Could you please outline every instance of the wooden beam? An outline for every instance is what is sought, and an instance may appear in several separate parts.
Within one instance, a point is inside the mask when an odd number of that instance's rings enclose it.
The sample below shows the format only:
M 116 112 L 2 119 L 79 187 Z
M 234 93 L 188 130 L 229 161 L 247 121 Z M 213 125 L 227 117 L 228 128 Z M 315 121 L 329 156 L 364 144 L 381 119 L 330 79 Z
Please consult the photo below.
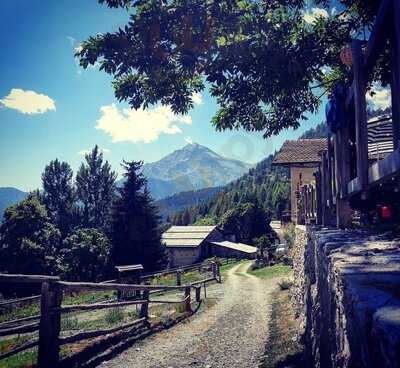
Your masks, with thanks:
M 38 345 L 39 343 L 38 339 L 33 341 L 29 342 L 11 350 L 6 352 L 2 354 L 0 354 L 0 361 L 16 354 L 21 352 L 32 348 Z
M 27 324 L 22 326 L 5 328 L 0 329 L 0 336 L 3 336 L 12 335 L 25 333 L 37 331 L 39 328 L 39 323 L 30 323 L 32 324 Z
M 393 11 L 392 4 L 398 2 L 398 0 L 383 0 L 378 11 L 372 30 L 370 35 L 363 65 L 367 74 L 370 73 L 377 60 L 383 51 L 385 44 L 385 38 L 386 38 L 390 28 L 389 26 L 391 22 L 391 12 Z
M 105 303 L 101 303 L 85 304 L 77 305 L 65 306 L 55 309 L 55 311 L 62 313 L 68 313 L 78 311 L 91 310 L 106 309 L 119 307 L 123 307 L 133 305 L 137 305 L 142 304 L 147 302 L 147 300 L 133 300 L 131 301 L 119 302 Z
M 327 191 L 328 189 L 327 198 L 329 204 L 329 208 L 332 208 L 333 202 L 333 189 L 332 180 L 333 170 L 332 163 L 333 151 L 331 135 L 329 133 L 327 141 L 328 142 L 327 147 Z
M 22 322 L 26 322 L 40 319 L 40 315 L 35 315 L 33 316 L 25 317 L 8 321 L 7 321 L 0 323 L 0 328 L 7 327 L 9 327 L 16 324 L 20 324 Z
M 357 167 L 357 175 L 362 192 L 366 190 L 368 183 L 368 138 L 367 127 L 366 104 L 366 87 L 364 63 L 364 58 L 360 40 L 353 40 L 352 45 L 353 63 L 354 83 L 355 81 L 354 90 L 355 120 L 356 132 Z
M 0 274 L 0 282 L 15 283 L 39 283 L 51 281 L 56 281 L 60 280 L 60 278 L 55 276 L 37 275 L 33 275 L 11 274 Z
M 82 340 L 96 337 L 113 333 L 117 332 L 121 330 L 136 326 L 146 321 L 145 317 L 132 322 L 131 322 L 115 327 L 107 329 L 99 329 L 94 331 L 90 331 L 78 333 L 70 336 L 63 337 L 57 338 L 60 345 L 68 344 L 77 342 Z
M 391 177 L 397 173 L 397 175 L 400 171 L 400 148 L 399 148 L 393 152 L 382 160 L 378 161 L 371 165 L 369 169 L 369 181 L 371 185 L 377 184 L 382 181 Z
M 146 290 L 185 290 L 185 286 L 175 286 L 153 285 L 146 285 L 124 284 L 114 284 L 110 283 L 108 284 L 104 284 L 84 282 L 66 282 L 60 281 L 55 284 L 59 285 L 62 289 L 74 291 L 91 290 L 116 290 L 123 291 Z
M 393 5 L 393 28 L 391 42 L 391 64 L 392 78 L 391 85 L 392 107 L 393 140 L 394 149 L 400 148 L 400 1 L 396 0 Z
M 5 306 L 14 304 L 23 303 L 29 301 L 36 300 L 40 300 L 41 296 L 40 295 L 36 295 L 36 296 L 27 297 L 16 299 L 8 300 L 1 302 L 0 303 L 0 308 L 4 307 Z

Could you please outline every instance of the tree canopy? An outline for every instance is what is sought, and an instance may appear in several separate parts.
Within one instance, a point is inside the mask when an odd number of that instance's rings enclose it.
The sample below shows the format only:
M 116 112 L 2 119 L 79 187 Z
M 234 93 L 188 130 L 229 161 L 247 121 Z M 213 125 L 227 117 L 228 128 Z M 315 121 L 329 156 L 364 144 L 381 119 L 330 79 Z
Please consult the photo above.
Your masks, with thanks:
M 84 68 L 97 62 L 102 70 L 114 77 L 113 85 L 116 97 L 121 101 L 127 101 L 133 109 L 145 108 L 158 103 L 170 106 L 175 113 L 186 114 L 193 106 L 193 94 L 208 88 L 218 103 L 219 109 L 212 120 L 217 130 L 244 128 L 249 131 L 262 131 L 266 137 L 278 133 L 285 128 L 298 127 L 306 112 L 315 112 L 320 104 L 320 90 L 316 86 L 322 83 L 330 87 L 332 81 L 345 78 L 349 72 L 339 59 L 340 51 L 352 38 L 369 28 L 378 9 L 379 1 L 340 0 L 341 6 L 340 12 L 330 7 L 330 0 L 315 0 L 315 4 L 320 7 L 320 11 L 306 18 L 306 0 L 187 0 L 98 0 L 110 7 L 124 7 L 131 12 L 128 23 L 116 32 L 99 33 L 83 42 L 75 54 Z

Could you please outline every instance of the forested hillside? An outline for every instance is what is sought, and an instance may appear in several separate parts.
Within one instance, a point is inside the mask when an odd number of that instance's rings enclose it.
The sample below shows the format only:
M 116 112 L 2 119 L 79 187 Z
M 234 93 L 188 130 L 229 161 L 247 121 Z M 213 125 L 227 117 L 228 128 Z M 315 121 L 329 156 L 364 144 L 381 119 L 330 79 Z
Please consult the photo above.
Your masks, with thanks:
M 290 203 L 289 198 L 290 190 L 289 173 L 288 169 L 280 167 L 272 167 L 271 164 L 275 155 L 270 155 L 259 163 L 256 167 L 249 170 L 249 173 L 244 175 L 224 188 L 217 194 L 207 201 L 187 208 L 176 213 L 169 217 L 170 222 L 176 225 L 199 224 L 217 224 L 222 216 L 228 211 L 233 209 L 239 204 L 248 203 L 252 203 L 263 209 L 269 217 L 279 219 L 284 211 L 290 210 Z M 306 131 L 300 138 L 305 139 L 326 137 L 328 133 L 328 129 L 325 123 L 321 123 L 313 128 Z
M 281 168 L 272 168 L 271 165 L 274 155 L 270 155 L 253 168 L 249 170 L 249 173 L 244 175 L 239 179 L 229 184 L 219 193 L 207 202 L 191 207 L 177 213 L 170 218 L 171 222 L 177 225 L 184 225 L 194 223 L 217 223 L 219 219 L 229 210 L 239 204 L 248 203 L 253 203 L 265 210 L 269 217 L 275 218 L 279 218 L 285 210 L 289 210 L 289 189 L 290 185 L 289 181 L 288 170 Z
M 207 188 L 196 190 L 180 192 L 169 197 L 155 201 L 155 205 L 156 205 L 159 211 L 160 216 L 165 220 L 169 216 L 176 212 L 180 211 L 186 208 L 191 206 L 198 205 L 201 203 L 206 202 L 215 195 L 223 190 L 223 187 L 210 187 L 212 188 Z

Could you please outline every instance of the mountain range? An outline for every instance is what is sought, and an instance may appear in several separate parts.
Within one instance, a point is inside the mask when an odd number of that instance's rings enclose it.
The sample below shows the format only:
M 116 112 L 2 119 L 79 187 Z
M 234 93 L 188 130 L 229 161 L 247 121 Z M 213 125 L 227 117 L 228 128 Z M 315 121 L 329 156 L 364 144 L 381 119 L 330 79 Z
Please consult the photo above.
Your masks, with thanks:
M 206 147 L 192 142 L 181 149 L 175 151 L 156 162 L 152 163 L 148 163 L 143 166 L 143 174 L 148 178 L 148 187 L 154 199 L 159 199 L 167 197 L 183 191 L 191 191 L 206 188 L 223 186 L 245 174 L 250 169 L 252 165 L 241 161 L 227 158 L 218 154 Z
M 12 187 L 1 187 L 0 190 L 0 220 L 2 219 L 4 211 L 6 208 L 22 200 L 26 197 L 27 193 Z

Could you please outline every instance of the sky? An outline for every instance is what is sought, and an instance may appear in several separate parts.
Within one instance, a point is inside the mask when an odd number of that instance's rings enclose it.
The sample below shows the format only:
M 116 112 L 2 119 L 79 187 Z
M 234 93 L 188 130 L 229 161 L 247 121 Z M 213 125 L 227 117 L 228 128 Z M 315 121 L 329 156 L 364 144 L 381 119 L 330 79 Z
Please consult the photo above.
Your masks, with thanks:
M 325 120 L 322 109 L 315 115 L 308 115 L 309 119 L 297 131 L 289 130 L 269 139 L 263 139 L 261 134 L 238 131 L 216 132 L 210 122 L 217 109 L 216 103 L 206 91 L 193 97 L 196 105 L 187 116 L 181 117 L 174 116 L 168 107 L 157 106 L 146 111 L 131 110 L 126 103 L 118 103 L 114 96 L 110 76 L 94 67 L 86 70 L 79 67 L 74 57 L 74 51 L 84 39 L 99 32 L 112 31 L 125 24 L 129 14 L 123 10 L 110 9 L 94 0 L 69 1 L 65 0 L 0 0 L 0 7 L 0 105 L 0 187 L 11 186 L 26 191 L 40 188 L 43 168 L 54 158 L 69 162 L 75 172 L 82 161 L 85 153 L 97 144 L 104 151 L 104 156 L 117 172 L 121 173 L 120 163 L 123 159 L 153 162 L 191 142 L 202 144 L 222 155 L 252 163 L 256 163 L 279 148 L 286 139 L 295 139 L 306 130 Z M 313 17 L 319 13 L 311 9 L 305 16 Z

